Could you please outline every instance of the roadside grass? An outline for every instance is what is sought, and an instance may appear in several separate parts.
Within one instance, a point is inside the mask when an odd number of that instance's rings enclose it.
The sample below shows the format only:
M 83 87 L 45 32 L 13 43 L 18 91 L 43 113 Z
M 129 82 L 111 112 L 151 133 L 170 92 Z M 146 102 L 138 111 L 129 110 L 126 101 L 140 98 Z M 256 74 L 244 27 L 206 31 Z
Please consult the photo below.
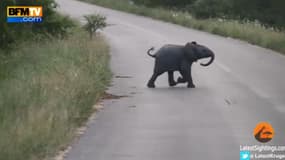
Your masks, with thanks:
M 163 8 L 151 8 L 144 6 L 135 4 L 129 0 L 80 0 L 82 1 L 92 3 L 106 7 L 136 14 L 146 16 L 165 21 L 184 26 L 208 32 L 226 37 L 230 37 L 243 40 L 253 44 L 257 45 L 277 51 L 281 53 L 285 54 L 285 32 L 276 30 L 272 28 L 267 28 L 263 25 L 257 22 L 244 22 L 235 20 L 215 19 L 206 19 L 204 20 L 195 18 L 190 14 L 186 12 L 176 11 L 171 10 Z
M 0 53 L 0 160 L 36 160 L 43 159 L 48 156 L 53 156 L 56 152 L 67 144 L 73 138 L 75 129 L 85 121 L 89 117 L 93 110 L 93 106 L 105 90 L 109 82 L 111 75 L 109 67 L 109 49 L 103 37 L 96 37 L 90 42 L 88 34 L 78 29 L 69 38 L 63 39 L 52 39 L 42 42 L 37 41 L 20 43 L 10 54 Z

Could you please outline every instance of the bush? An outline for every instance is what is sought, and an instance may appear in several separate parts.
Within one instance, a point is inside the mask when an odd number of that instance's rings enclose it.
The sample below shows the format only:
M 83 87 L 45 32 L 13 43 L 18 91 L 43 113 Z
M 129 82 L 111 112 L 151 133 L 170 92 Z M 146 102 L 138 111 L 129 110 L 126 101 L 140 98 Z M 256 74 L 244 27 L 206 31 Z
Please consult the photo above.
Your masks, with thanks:
M 87 15 L 83 17 L 85 18 L 87 22 L 83 27 L 89 34 L 90 38 L 91 40 L 93 36 L 93 34 L 95 34 L 97 30 L 105 28 L 107 25 L 106 21 L 106 17 L 102 16 L 98 14 L 94 14 L 96 15 Z
M 228 10 L 232 7 L 226 2 L 224 2 L 228 0 L 197 0 L 193 5 L 187 6 L 187 10 L 192 13 L 195 17 L 205 19 L 205 18 L 224 17 L 229 16 L 228 14 Z
M 181 10 L 185 10 L 193 14 L 198 18 L 225 18 L 243 20 L 249 20 L 253 21 L 257 20 L 269 27 L 273 26 L 281 29 L 285 29 L 285 10 L 284 8 L 285 4 L 285 0 L 132 0 L 137 3 L 145 5 L 149 7 L 164 7 L 174 9 L 181 11 Z M 124 0 L 118 0 L 117 4 Z
M 66 39 L 58 39 L 54 38 L 50 41 L 28 41 L 18 45 L 19 49 L 13 51 L 7 55 L 0 55 L 0 158 L 2 160 L 38 160 L 45 159 L 46 156 L 53 156 L 59 149 L 68 144 L 74 135 L 74 130 L 85 121 L 94 110 L 92 107 L 97 101 L 107 85 L 111 75 L 108 64 L 109 58 L 109 48 L 104 39 L 99 36 L 90 41 L 87 34 L 81 30 L 77 30 Z
M 127 0 L 81 0 L 86 1 L 101 5 L 107 7 L 137 14 L 151 17 L 173 23 L 178 24 L 197 29 L 217 34 L 224 36 L 227 36 L 244 40 L 250 43 L 273 49 L 282 53 L 285 53 L 285 33 L 281 30 L 277 30 L 273 28 L 266 28 L 263 24 L 258 21 L 254 21 L 242 20 L 244 21 L 236 20 L 231 20 L 222 18 L 200 19 L 195 18 L 190 14 L 184 11 L 180 11 L 167 9 L 159 7 L 155 8 L 151 8 L 145 6 L 129 4 Z M 212 1 L 221 2 L 225 3 L 227 10 L 224 10 L 224 12 L 229 12 L 232 7 L 232 0 L 213 0 Z M 202 3 L 210 2 L 211 0 L 200 0 L 205 2 Z
M 192 4 L 195 0 L 135 0 L 133 1 L 139 4 L 143 4 L 149 6 L 158 6 L 175 7 L 182 7 L 188 4 Z

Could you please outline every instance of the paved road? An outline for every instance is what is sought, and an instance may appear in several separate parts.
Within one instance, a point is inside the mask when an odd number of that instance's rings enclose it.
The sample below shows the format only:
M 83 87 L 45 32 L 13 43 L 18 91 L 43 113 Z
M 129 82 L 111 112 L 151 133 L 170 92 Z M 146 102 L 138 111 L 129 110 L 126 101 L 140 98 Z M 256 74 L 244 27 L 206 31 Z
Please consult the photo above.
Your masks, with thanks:
M 112 56 L 111 66 L 115 76 L 131 76 L 127 78 L 114 78 L 109 92 L 116 95 L 128 95 L 129 97 L 114 100 L 104 101 L 105 109 L 99 113 L 95 121 L 90 123 L 87 131 L 73 147 L 66 159 L 71 160 L 192 160 L 202 160 L 238 159 L 240 145 L 258 144 L 252 134 L 255 125 L 261 121 L 269 121 L 275 129 L 276 134 L 273 140 L 267 144 L 285 145 L 285 84 L 285 57 L 277 53 L 239 41 L 210 34 L 147 18 L 120 12 L 72 0 L 57 0 L 61 7 L 60 11 L 81 20 L 83 15 L 93 13 L 100 13 L 108 17 L 108 23 L 115 24 L 107 28 L 104 33 L 111 45 Z M 153 46 L 157 48 L 166 43 L 183 44 L 193 40 L 210 47 L 216 54 L 216 61 L 209 67 L 202 67 L 197 64 L 193 65 L 193 78 L 197 88 L 189 89 L 182 85 L 172 88 L 168 87 L 166 75 L 162 75 L 158 80 L 156 89 L 146 89 L 146 83 L 152 72 L 154 60 L 146 55 L 146 50 Z

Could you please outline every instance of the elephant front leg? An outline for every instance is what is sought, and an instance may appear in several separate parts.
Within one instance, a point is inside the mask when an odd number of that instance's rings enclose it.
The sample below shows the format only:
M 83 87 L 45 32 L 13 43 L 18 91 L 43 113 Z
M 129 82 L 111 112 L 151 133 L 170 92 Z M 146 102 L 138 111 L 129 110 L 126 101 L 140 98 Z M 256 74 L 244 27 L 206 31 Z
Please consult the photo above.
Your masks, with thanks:
M 190 88 L 195 88 L 195 85 L 193 83 L 191 71 L 191 66 L 186 75 L 186 78 L 188 82 L 187 87 Z
M 187 87 L 190 88 L 195 88 L 195 84 L 194 86 L 191 73 L 191 66 L 185 66 L 184 68 L 183 66 L 180 72 L 182 76 L 183 77 L 179 77 L 177 81 L 179 83 L 184 83 L 188 82 Z
M 193 84 L 192 80 L 190 81 L 188 81 L 187 87 L 189 88 L 193 88 L 197 87 Z
M 175 86 L 177 84 L 174 79 L 173 71 L 168 71 L 168 78 L 169 86 Z

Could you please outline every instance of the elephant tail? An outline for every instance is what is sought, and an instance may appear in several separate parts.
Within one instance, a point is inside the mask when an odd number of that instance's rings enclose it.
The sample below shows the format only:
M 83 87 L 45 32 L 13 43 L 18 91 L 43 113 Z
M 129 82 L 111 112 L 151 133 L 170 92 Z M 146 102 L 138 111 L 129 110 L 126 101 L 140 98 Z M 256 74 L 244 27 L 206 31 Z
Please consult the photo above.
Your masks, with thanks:
M 154 49 L 154 47 L 151 47 L 147 52 L 148 55 L 154 58 L 157 57 L 155 55 L 151 54 L 151 51 L 155 50 Z

